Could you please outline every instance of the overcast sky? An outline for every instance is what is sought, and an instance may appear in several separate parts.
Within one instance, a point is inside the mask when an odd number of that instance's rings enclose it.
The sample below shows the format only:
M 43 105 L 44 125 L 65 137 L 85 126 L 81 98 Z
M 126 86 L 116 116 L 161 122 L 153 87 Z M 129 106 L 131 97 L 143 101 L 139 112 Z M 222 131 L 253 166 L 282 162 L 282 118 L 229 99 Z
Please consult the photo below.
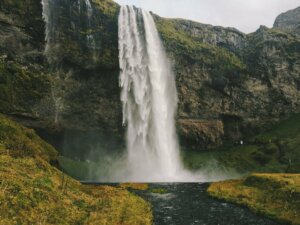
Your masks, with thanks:
M 300 6 L 300 0 L 114 0 L 122 5 L 134 5 L 153 12 L 163 17 L 180 18 L 184 18 L 214 25 L 219 25 L 227 27 L 234 27 L 244 32 L 249 33 L 258 29 L 261 24 L 272 28 L 275 19 L 279 14 L 286 11 Z

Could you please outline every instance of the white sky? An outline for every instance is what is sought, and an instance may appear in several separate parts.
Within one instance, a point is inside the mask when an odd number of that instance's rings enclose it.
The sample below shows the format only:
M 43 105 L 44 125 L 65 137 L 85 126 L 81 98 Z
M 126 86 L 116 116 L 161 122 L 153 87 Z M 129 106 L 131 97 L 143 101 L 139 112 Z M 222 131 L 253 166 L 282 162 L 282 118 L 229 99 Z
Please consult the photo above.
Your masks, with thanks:
M 229 27 L 234 27 L 246 33 L 252 32 L 258 29 L 261 24 L 270 27 L 272 27 L 276 17 L 281 13 L 300 6 L 300 0 L 114 0 L 121 5 L 134 5 L 153 12 L 163 17 L 180 18 L 190 19 L 198 22 Z

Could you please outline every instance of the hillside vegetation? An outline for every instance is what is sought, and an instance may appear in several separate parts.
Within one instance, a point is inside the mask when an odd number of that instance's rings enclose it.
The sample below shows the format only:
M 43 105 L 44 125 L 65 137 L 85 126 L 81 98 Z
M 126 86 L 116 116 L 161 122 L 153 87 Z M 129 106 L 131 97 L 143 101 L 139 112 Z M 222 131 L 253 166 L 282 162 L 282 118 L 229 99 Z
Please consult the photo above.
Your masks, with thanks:
M 68 224 L 105 224 L 109 225 L 116 224 L 137 225 L 152 224 L 152 216 L 150 205 L 140 198 L 128 192 L 125 188 L 120 187 L 98 186 L 83 186 L 78 182 L 64 174 L 52 165 L 57 164 L 57 153 L 55 149 L 46 143 L 37 136 L 34 131 L 21 126 L 0 114 L 0 225 L 31 224 L 55 224 L 59 225 Z

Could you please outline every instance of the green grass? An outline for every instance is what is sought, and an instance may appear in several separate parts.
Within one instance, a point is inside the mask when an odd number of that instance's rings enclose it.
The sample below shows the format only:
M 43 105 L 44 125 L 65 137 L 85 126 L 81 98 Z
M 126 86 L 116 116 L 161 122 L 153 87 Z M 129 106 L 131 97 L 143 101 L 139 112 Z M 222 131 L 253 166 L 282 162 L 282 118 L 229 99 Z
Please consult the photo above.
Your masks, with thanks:
M 300 225 L 300 174 L 253 174 L 241 180 L 231 180 L 211 184 L 208 189 L 208 192 L 211 196 L 231 202 L 244 205 L 248 207 L 253 211 L 267 216 L 273 219 L 275 219 L 285 224 Z
M 265 133 L 278 138 L 280 137 L 285 138 L 293 138 L 300 134 L 300 125 L 299 127 L 300 121 L 300 114 L 295 114 L 297 115 L 294 115 L 288 119 L 276 125 L 269 131 L 270 132 Z
M 285 172 L 296 173 L 300 172 L 300 113 L 292 116 L 288 119 L 273 126 L 270 130 L 251 137 L 245 138 L 245 145 L 235 145 L 228 143 L 217 149 L 201 153 L 197 152 L 183 151 L 183 157 L 186 167 L 196 170 L 205 167 L 207 161 L 212 160 L 217 160 L 219 165 L 224 167 L 236 169 L 238 171 L 242 173 L 257 172 Z

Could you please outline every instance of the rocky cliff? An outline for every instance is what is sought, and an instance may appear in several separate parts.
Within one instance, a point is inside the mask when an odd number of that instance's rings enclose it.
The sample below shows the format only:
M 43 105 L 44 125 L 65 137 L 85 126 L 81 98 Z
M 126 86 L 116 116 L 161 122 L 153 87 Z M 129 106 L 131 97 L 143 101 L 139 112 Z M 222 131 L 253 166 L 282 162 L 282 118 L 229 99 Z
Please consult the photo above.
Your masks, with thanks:
M 5 94 L 0 96 L 0 110 L 28 125 L 40 128 L 53 127 L 55 114 L 58 114 L 58 121 L 55 126 L 60 128 L 61 134 L 68 130 L 76 131 L 80 135 L 88 130 L 97 130 L 103 137 L 103 142 L 116 143 L 122 140 L 124 129 L 121 125 L 121 106 L 119 98 L 118 76 L 119 72 L 118 59 L 118 32 L 117 19 L 119 6 L 110 0 L 91 0 L 93 12 L 88 22 L 85 1 L 52 1 L 55 35 L 51 42 L 52 50 L 46 59 L 43 53 L 45 46 L 45 24 L 42 17 L 42 6 L 39 0 L 28 0 L 21 3 L 16 0 L 5 0 L 0 2 L 0 51 L 1 55 L 0 68 L 0 91 Z M 188 148 L 199 149 L 213 148 L 220 145 L 226 140 L 238 140 L 292 114 L 300 111 L 300 38 L 289 30 L 281 29 L 289 23 L 296 31 L 297 9 L 278 17 L 273 28 L 260 27 L 256 32 L 247 35 L 233 28 L 216 27 L 185 20 L 167 19 L 155 16 L 155 20 L 167 51 L 174 63 L 179 98 L 178 115 L 178 129 L 182 144 Z M 86 40 L 91 34 L 94 39 L 94 45 Z
M 122 140 L 123 136 L 121 105 L 119 98 L 118 76 L 119 72 L 118 59 L 118 28 L 117 24 L 118 12 L 118 5 L 111 1 L 92 1 L 93 12 L 90 19 L 90 25 L 87 19 L 87 8 L 84 0 L 74 2 L 70 0 L 58 1 L 50 1 L 52 33 L 50 44 L 50 52 L 46 47 L 45 35 L 47 26 L 43 18 L 43 7 L 40 0 L 29 0 L 21 3 L 17 0 L 6 0 L 0 2 L 0 56 L 0 111 L 28 126 L 36 128 L 47 138 L 61 149 L 66 148 L 65 140 L 81 137 L 85 134 L 95 133 L 100 136 L 106 141 L 113 144 Z M 87 35 L 93 35 L 95 42 L 91 46 L 87 40 Z M 82 151 L 86 146 L 81 145 L 78 150 L 74 149 L 72 151 Z M 96 139 L 89 137 L 90 142 Z
M 292 10 L 290 10 L 288 11 L 279 15 L 276 19 L 274 24 L 274 28 L 279 29 L 283 31 L 293 33 L 299 35 L 300 35 L 300 7 L 297 8 Z
M 179 129 L 183 142 L 198 148 L 201 142 L 203 148 L 220 144 L 224 138 L 234 140 L 243 139 L 245 135 L 257 132 L 263 126 L 276 121 L 293 113 L 299 112 L 299 87 L 300 39 L 295 35 L 273 28 L 260 27 L 256 32 L 246 35 L 232 28 L 223 28 L 200 24 L 194 22 L 182 20 L 168 20 L 157 17 L 157 23 L 166 47 L 174 62 L 177 79 L 177 83 L 180 101 L 178 114 L 179 118 Z

